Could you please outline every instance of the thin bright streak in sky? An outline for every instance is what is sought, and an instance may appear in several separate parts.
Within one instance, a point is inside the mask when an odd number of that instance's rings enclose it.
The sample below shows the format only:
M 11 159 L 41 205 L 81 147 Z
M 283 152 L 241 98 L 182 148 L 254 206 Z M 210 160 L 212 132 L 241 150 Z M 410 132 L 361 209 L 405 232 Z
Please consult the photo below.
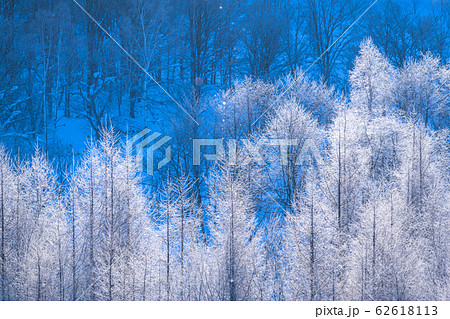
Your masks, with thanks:
M 161 86 L 147 70 L 143 67 L 141 65 L 137 60 L 133 58 L 134 57 L 120 45 L 102 26 L 86 11 L 84 7 L 79 4 L 76 0 L 73 0 L 90 19 L 95 22 L 100 29 L 111 38 L 122 51 L 148 76 L 149 76 L 152 81 L 160 87 L 163 92 L 173 100 L 178 107 L 182 110 L 198 125 L 200 124 L 188 113 L 186 109 L 182 107 L 180 103 L 178 103 L 172 95 L 168 93 L 166 89 Z
M 326 50 L 305 70 L 306 74 L 326 53 L 335 45 L 340 38 L 344 35 L 363 17 L 378 1 L 379 0 L 375 0 L 354 22 L 348 27 L 344 31 Z M 288 88 L 279 95 L 275 101 L 275 102 L 270 105 L 265 110 L 252 124 L 252 128 L 271 108 L 276 105 L 279 101 L 295 84 L 298 80 L 299 79 L 295 79 L 288 87 Z

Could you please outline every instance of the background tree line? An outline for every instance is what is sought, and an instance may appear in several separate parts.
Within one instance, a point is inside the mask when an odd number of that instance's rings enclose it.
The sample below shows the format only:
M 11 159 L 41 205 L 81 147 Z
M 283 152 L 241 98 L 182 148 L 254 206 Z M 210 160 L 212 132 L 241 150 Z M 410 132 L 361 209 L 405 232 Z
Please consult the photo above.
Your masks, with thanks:
M 445 62 L 449 60 L 449 1 L 410 1 L 380 0 L 349 32 L 343 33 L 371 5 L 371 1 L 304 0 L 285 1 L 251 0 L 188 0 L 119 1 L 79 0 L 80 4 L 164 87 L 180 102 L 197 121 L 205 126 L 210 125 L 207 99 L 221 90 L 231 88 L 235 82 L 248 78 L 273 81 L 286 74 L 293 74 L 299 68 L 305 69 L 323 53 L 322 57 L 309 71 L 312 77 L 341 90 L 348 90 L 348 71 L 351 67 L 360 41 L 369 36 L 395 67 L 401 68 L 410 57 L 419 58 L 421 53 L 431 52 Z M 131 131 L 139 127 L 167 123 L 170 131 L 184 130 L 199 135 L 206 133 L 186 122 L 191 121 L 120 49 L 73 1 L 27 0 L 6 0 L 1 2 L 0 26 L 1 30 L 1 89 L 0 101 L 2 111 L 0 115 L 1 140 L 25 151 L 39 139 L 46 152 L 57 154 L 60 150 L 57 129 L 66 118 L 84 119 L 97 138 L 106 117 L 117 123 L 127 122 Z M 338 39 L 334 46 L 326 51 Z

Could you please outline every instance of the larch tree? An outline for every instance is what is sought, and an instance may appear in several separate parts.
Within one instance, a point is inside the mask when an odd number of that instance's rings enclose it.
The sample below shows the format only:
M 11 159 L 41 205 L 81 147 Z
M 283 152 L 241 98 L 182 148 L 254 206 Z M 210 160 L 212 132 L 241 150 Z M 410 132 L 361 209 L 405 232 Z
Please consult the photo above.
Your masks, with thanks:
M 215 218 L 215 228 L 211 231 L 214 237 L 213 246 L 214 265 L 211 265 L 215 272 L 213 287 L 213 300 L 251 300 L 255 298 L 255 287 L 260 275 L 260 237 L 255 228 L 255 220 L 251 190 L 248 187 L 246 167 L 241 165 L 232 166 L 225 162 L 221 164 L 220 172 L 214 177 L 218 179 L 218 186 L 215 192 L 210 195 L 217 203 L 217 214 Z
M 396 96 L 396 104 L 400 111 L 406 116 L 414 120 L 419 120 L 423 122 L 426 127 L 437 129 L 443 128 L 448 126 L 449 111 L 447 106 L 450 100 L 450 68 L 446 65 L 442 65 L 440 59 L 434 56 L 430 53 L 426 53 L 419 59 L 409 59 L 399 71 L 399 78 Z
M 115 133 L 111 131 L 103 131 L 103 139 L 98 146 L 92 145 L 74 176 L 72 190 L 76 194 L 68 198 L 75 198 L 74 211 L 81 236 L 79 258 L 84 264 L 83 268 L 88 270 L 79 277 L 83 281 L 78 283 L 82 288 L 84 292 L 78 295 L 78 299 L 135 300 L 141 300 L 144 293 L 143 287 L 146 270 L 147 249 L 143 239 L 148 238 L 149 222 L 147 215 L 147 203 L 140 185 L 137 168 L 130 155 L 117 142 Z
M 268 121 L 265 133 L 267 140 L 268 147 L 265 156 L 270 164 L 266 170 L 276 196 L 286 209 L 291 211 L 291 205 L 294 201 L 295 194 L 304 188 L 306 172 L 309 161 L 308 157 L 314 156 L 314 154 L 320 146 L 324 135 L 317 122 L 310 113 L 306 111 L 303 106 L 292 100 L 285 102 L 275 110 L 272 118 Z
M 286 261 L 286 274 L 284 279 L 286 300 L 326 300 L 332 297 L 333 293 L 334 260 L 335 252 L 333 248 L 333 241 L 336 236 L 336 219 L 333 212 L 324 207 L 324 195 L 318 185 L 319 180 L 315 168 L 310 168 L 308 174 L 304 189 L 297 192 L 293 202 L 293 211 L 286 216 L 286 227 L 283 251 Z
M 359 54 L 356 58 L 354 63 L 354 67 L 350 72 L 350 79 L 351 91 L 350 95 L 351 103 L 362 109 L 368 109 L 369 112 L 380 113 L 386 112 L 392 104 L 396 81 L 396 75 L 395 70 L 390 64 L 387 59 L 378 49 L 373 43 L 372 39 L 368 38 L 361 43 Z
M 58 243 L 62 238 L 65 231 L 65 225 L 64 208 L 61 203 L 57 190 L 56 176 L 45 157 L 37 150 L 30 162 L 21 165 L 19 169 L 20 179 L 20 191 L 17 195 L 18 214 L 16 222 L 18 241 L 18 271 L 16 281 L 18 285 L 16 298 L 27 300 L 56 300 L 61 299 L 61 282 L 65 276 L 59 262 L 63 257 L 63 248 L 58 249 Z M 56 229 L 56 224 L 60 226 L 60 231 Z
M 0 225 L 1 229 L 0 254 L 1 263 L 0 267 L 1 289 L 1 301 L 10 300 L 13 296 L 14 273 L 13 269 L 14 261 L 13 263 L 14 242 L 16 235 L 14 231 L 14 220 L 15 214 L 14 205 L 16 188 L 15 190 L 16 175 L 13 170 L 11 160 L 4 148 L 0 148 Z

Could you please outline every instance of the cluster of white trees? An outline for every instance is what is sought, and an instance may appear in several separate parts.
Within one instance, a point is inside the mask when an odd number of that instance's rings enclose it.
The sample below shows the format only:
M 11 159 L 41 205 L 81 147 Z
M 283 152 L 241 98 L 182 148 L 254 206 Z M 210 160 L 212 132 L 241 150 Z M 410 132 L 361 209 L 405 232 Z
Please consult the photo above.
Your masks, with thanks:
M 168 171 L 162 188 L 150 191 L 144 188 L 133 158 L 112 130 L 104 130 L 100 142 L 91 142 L 84 156 L 65 177 L 60 179 L 39 149 L 29 161 L 12 160 L 4 149 L 0 149 L 0 300 L 388 300 L 449 299 L 449 277 L 450 147 L 450 133 L 438 122 L 449 121 L 450 85 L 450 67 L 428 53 L 418 60 L 409 60 L 398 70 L 369 39 L 363 42 L 350 77 L 351 90 L 348 96 L 339 95 L 325 85 L 311 81 L 300 71 L 274 84 L 248 80 L 223 93 L 216 102 L 217 134 L 236 139 L 246 137 L 256 145 L 263 139 L 296 139 L 298 143 L 286 149 L 278 146 L 261 149 L 266 165 L 249 160 L 248 149 L 239 149 L 235 162 L 223 157 L 199 177 L 206 180 L 206 192 L 200 202 L 193 174 Z M 279 160 L 286 155 L 286 164 Z
M 214 189 L 214 218 L 210 226 L 212 237 L 208 241 L 200 230 L 199 209 L 195 204 L 191 185 L 184 178 L 168 180 L 166 186 L 149 200 L 141 187 L 137 168 L 126 147 L 121 146 L 114 132 L 105 130 L 101 142 L 91 144 L 82 160 L 68 176 L 65 184 L 58 182 L 49 162 L 37 150 L 30 162 L 21 163 L 10 159 L 4 149 L 0 149 L 1 275 L 1 300 L 227 300 L 254 299 L 261 255 L 256 253 L 260 242 L 255 230 L 252 200 L 241 178 L 225 168 L 219 173 L 217 183 L 221 186 Z

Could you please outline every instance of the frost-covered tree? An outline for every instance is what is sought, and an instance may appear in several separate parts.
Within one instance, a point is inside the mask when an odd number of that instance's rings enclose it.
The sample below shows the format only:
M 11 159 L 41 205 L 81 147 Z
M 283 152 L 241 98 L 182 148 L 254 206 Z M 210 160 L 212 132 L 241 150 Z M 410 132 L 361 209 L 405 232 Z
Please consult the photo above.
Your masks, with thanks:
M 0 244 L 0 257 L 1 263 L 0 267 L 1 289 L 1 300 L 9 300 L 12 298 L 14 279 L 13 272 L 14 259 L 13 252 L 16 235 L 14 231 L 14 221 L 15 213 L 14 204 L 16 196 L 16 192 L 15 185 L 17 176 L 13 171 L 11 160 L 4 148 L 0 148 L 0 229 L 1 233 Z
M 352 104 L 361 109 L 367 109 L 371 112 L 378 113 L 386 112 L 393 103 L 393 98 L 396 81 L 396 75 L 395 70 L 384 56 L 373 43 L 372 39 L 368 38 L 361 43 L 359 54 L 356 58 L 354 63 L 354 67 L 350 72 L 350 81 L 351 88 L 350 99 Z
M 356 233 L 350 244 L 351 253 L 348 257 L 348 271 L 346 276 L 347 288 L 345 294 L 346 298 L 361 300 L 410 300 L 440 298 L 445 299 L 445 290 L 448 284 L 448 276 L 446 266 L 447 252 L 446 235 L 443 231 L 448 223 L 448 215 L 443 211 L 448 210 L 446 202 L 448 195 L 448 172 L 440 166 L 448 162 L 448 152 L 444 151 L 448 146 L 442 143 L 442 136 L 429 134 L 422 125 L 412 122 L 404 123 L 397 121 L 396 126 L 392 125 L 387 129 L 393 138 L 384 151 L 373 148 L 372 159 L 378 158 L 377 162 L 370 161 L 371 168 L 378 162 L 378 168 L 372 171 L 369 192 L 359 215 Z M 382 137 L 382 129 L 371 135 L 372 142 Z M 389 153 L 389 146 L 394 146 L 395 154 L 391 154 L 391 160 L 384 160 Z M 389 119 L 383 118 L 385 124 L 389 123 Z M 379 124 L 375 127 L 381 128 Z
M 356 109 L 346 108 L 341 110 L 328 132 L 329 147 L 317 167 L 318 173 L 318 186 L 322 193 L 321 204 L 327 216 L 333 216 L 331 224 L 333 236 L 330 249 L 333 253 L 329 254 L 330 261 L 333 265 L 332 282 L 332 291 L 331 295 L 333 300 L 342 298 L 342 290 L 344 286 L 346 256 L 349 252 L 348 247 L 348 242 L 354 230 L 355 224 L 368 191 L 369 169 L 369 158 L 366 144 L 361 142 L 361 134 L 365 129 L 369 115 Z
M 409 287 L 415 286 L 415 289 L 407 289 L 406 298 L 411 299 L 420 299 L 445 298 L 445 290 L 448 285 L 448 271 L 446 267 L 448 256 L 448 242 L 445 229 L 448 228 L 448 165 L 449 161 L 448 152 L 448 142 L 444 142 L 448 137 L 447 133 L 442 134 L 428 132 L 423 125 L 411 122 L 405 124 L 405 137 L 400 147 L 402 163 L 396 172 L 403 198 L 404 212 L 407 221 L 404 226 L 405 230 L 412 240 L 409 246 L 410 251 L 415 257 L 415 266 L 413 282 Z
M 426 53 L 419 59 L 411 59 L 407 61 L 399 73 L 399 81 L 396 96 L 397 99 L 396 104 L 403 114 L 413 119 L 419 119 L 423 122 L 425 126 L 437 129 L 442 128 L 448 128 L 449 124 L 448 120 L 449 116 L 450 90 L 450 69 L 448 65 L 442 65 L 440 59 L 434 56 L 430 53 Z
M 31 161 L 22 165 L 18 169 L 19 177 L 16 207 L 17 209 L 15 218 L 16 246 L 15 250 L 16 258 L 15 299 L 24 300 L 58 300 L 63 299 L 63 281 L 66 274 L 62 266 L 66 263 L 65 256 L 65 248 L 62 244 L 65 240 L 65 232 L 66 224 L 64 207 L 61 202 L 55 175 L 50 165 L 43 155 L 37 150 Z
M 160 261 L 160 269 L 164 275 L 161 284 L 164 291 L 159 298 L 165 300 L 196 300 L 201 299 L 199 292 L 201 285 L 199 258 L 201 259 L 201 251 L 205 247 L 200 225 L 200 214 L 199 209 L 196 205 L 193 193 L 193 186 L 188 179 L 183 177 L 168 181 L 161 195 L 160 203 L 155 214 L 158 221 L 158 231 L 160 239 L 161 250 Z
M 326 300 L 333 297 L 333 279 L 335 268 L 335 251 L 333 243 L 337 231 L 335 214 L 324 206 L 324 195 L 320 188 L 317 173 L 314 169 L 310 169 L 304 190 L 298 191 L 294 200 L 294 210 L 286 218 L 286 231 L 283 248 L 286 261 L 286 272 L 284 280 L 286 300 Z
M 236 139 L 250 136 L 255 131 L 263 125 L 264 121 L 260 117 L 265 115 L 268 108 L 272 106 L 271 104 L 275 102 L 275 88 L 272 84 L 259 80 L 254 80 L 247 78 L 243 81 L 238 83 L 232 88 L 222 93 L 215 108 L 219 132 L 222 137 L 226 137 Z
M 222 162 L 219 174 L 214 177 L 218 179 L 218 186 L 211 195 L 212 200 L 217 203 L 214 221 L 211 231 L 214 237 L 211 253 L 214 257 L 210 266 L 213 272 L 210 284 L 211 292 L 211 299 L 218 300 L 252 300 L 257 298 L 256 289 L 256 284 L 260 279 L 260 266 L 261 262 L 260 237 L 255 226 L 255 215 L 251 189 L 245 185 L 248 185 L 245 167 L 239 166 L 232 166 Z
M 280 93 L 277 98 L 279 103 L 284 100 L 293 101 L 303 106 L 306 111 L 312 114 L 317 121 L 322 125 L 326 125 L 330 124 L 342 104 L 342 99 L 333 87 L 329 87 L 322 81 L 315 81 L 299 68 L 292 73 L 281 78 L 278 84 L 280 88 Z
M 74 200 L 72 212 L 76 216 L 72 219 L 76 224 L 73 229 L 80 231 L 76 237 L 80 237 L 74 256 L 81 263 L 80 267 L 82 271 L 78 276 L 79 292 L 76 299 L 127 300 L 142 300 L 144 280 L 146 273 L 148 248 L 145 240 L 152 240 L 149 236 L 150 226 L 147 214 L 147 202 L 140 185 L 137 168 L 129 154 L 125 151 L 126 147 L 119 147 L 114 131 L 104 131 L 102 140 L 98 146 L 92 145 L 73 177 L 71 189 L 74 194 L 68 198 Z
M 265 135 L 267 138 L 267 149 L 265 153 L 267 160 L 270 164 L 267 169 L 267 173 L 274 189 L 275 195 L 286 208 L 290 209 L 291 204 L 294 200 L 295 193 L 303 189 L 307 166 L 311 161 L 309 160 L 320 147 L 323 134 L 317 122 L 301 105 L 294 101 L 286 101 L 284 104 L 276 109 L 272 118 L 268 121 Z
M 407 287 L 411 284 L 408 280 L 412 274 L 415 262 L 412 253 L 406 249 L 411 243 L 411 238 L 404 230 L 404 225 L 407 221 L 404 213 L 399 191 L 391 187 L 385 187 L 387 191 L 380 191 L 384 188 L 372 189 L 371 197 L 366 204 L 360 218 L 360 223 L 357 236 L 350 243 L 352 253 L 348 260 L 348 271 L 346 275 L 346 288 L 344 293 L 345 299 L 364 300 L 402 300 L 407 299 L 406 294 Z

